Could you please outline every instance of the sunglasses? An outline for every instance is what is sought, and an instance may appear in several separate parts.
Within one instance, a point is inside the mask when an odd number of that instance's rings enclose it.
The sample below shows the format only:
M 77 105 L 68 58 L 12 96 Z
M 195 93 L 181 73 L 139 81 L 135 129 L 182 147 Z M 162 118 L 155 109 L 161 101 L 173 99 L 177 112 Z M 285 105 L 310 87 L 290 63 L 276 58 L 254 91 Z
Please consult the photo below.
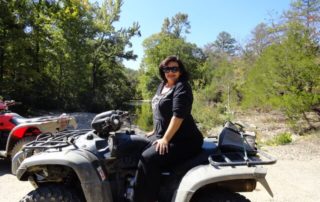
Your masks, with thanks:
M 162 68 L 162 71 L 165 73 L 169 73 L 170 71 L 174 73 L 175 73 L 179 71 L 180 71 L 178 66 L 172 67 L 166 67 L 166 66 Z

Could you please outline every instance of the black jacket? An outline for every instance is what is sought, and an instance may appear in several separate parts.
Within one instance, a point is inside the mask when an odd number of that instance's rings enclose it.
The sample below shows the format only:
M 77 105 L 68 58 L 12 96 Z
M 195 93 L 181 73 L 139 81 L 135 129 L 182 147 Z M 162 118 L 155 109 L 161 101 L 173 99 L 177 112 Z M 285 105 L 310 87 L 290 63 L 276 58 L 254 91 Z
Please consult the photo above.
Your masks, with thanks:
M 202 142 L 202 134 L 198 129 L 191 114 L 192 105 L 193 101 L 193 96 L 191 87 L 188 82 L 178 81 L 172 89 L 168 92 L 161 96 L 161 92 L 164 86 L 163 82 L 159 85 L 156 94 L 152 100 L 153 116 L 153 120 L 154 124 L 155 134 L 160 138 L 164 135 L 169 125 L 172 116 L 184 119 L 180 127 L 170 142 L 174 143 L 176 142 L 191 141 Z

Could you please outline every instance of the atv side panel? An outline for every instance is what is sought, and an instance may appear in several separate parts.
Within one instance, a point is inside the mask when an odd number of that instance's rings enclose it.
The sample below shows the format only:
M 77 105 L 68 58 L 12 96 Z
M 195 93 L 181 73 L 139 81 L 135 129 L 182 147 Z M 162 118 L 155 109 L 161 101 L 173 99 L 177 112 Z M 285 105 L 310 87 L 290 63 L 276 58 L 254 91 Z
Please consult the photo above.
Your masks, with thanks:
M 221 167 L 217 168 L 210 165 L 201 165 L 194 168 L 187 172 L 187 173 L 183 178 L 172 200 L 172 202 L 190 201 L 194 193 L 201 188 L 209 185 L 221 182 L 236 180 L 256 179 L 256 180 L 260 181 L 260 179 L 265 179 L 266 173 L 267 173 L 267 169 L 260 167 L 249 167 L 245 166 L 229 167 Z
M 80 149 L 72 151 L 50 152 L 36 154 L 24 160 L 16 171 L 17 178 L 20 180 L 25 181 L 33 174 L 32 171 L 34 167 L 41 167 L 42 165 L 45 167 L 49 165 L 59 165 L 68 167 L 72 169 L 76 174 L 81 184 L 82 189 L 87 202 L 113 202 L 112 195 L 110 185 L 108 180 L 102 178 L 99 174 L 98 167 L 101 166 L 96 156 L 87 151 Z M 105 177 L 106 175 L 105 171 L 104 173 Z M 15 158 L 17 158 L 17 154 Z

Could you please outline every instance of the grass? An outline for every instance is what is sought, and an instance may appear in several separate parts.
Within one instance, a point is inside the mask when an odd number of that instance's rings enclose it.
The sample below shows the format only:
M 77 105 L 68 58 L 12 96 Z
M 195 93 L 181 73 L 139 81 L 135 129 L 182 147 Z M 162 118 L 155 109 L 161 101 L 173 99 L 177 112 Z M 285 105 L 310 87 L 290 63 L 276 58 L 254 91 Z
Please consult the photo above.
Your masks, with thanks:
M 267 141 L 266 144 L 269 145 L 273 146 L 282 145 L 288 144 L 292 142 L 292 137 L 291 133 L 285 132 L 286 133 L 282 133 L 277 135 L 273 138 L 272 139 Z

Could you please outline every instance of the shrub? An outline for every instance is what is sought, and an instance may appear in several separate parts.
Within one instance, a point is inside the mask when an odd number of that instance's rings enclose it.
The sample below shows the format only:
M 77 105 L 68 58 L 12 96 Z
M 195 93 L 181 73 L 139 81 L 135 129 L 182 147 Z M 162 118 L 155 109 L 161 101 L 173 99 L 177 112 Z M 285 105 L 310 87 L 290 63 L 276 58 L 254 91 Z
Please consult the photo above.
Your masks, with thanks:
M 276 136 L 272 139 L 266 142 L 267 145 L 283 145 L 288 144 L 292 142 L 292 135 L 290 133 L 286 132 L 282 133 Z

